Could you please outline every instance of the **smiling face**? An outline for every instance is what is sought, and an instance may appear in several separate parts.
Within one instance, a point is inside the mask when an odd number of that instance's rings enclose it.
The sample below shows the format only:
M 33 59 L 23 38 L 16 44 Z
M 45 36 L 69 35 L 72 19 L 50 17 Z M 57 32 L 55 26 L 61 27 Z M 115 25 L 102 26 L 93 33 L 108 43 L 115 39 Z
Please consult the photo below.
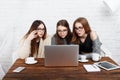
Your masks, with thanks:
M 65 38 L 67 36 L 68 32 L 68 31 L 67 27 L 63 26 L 62 27 L 61 25 L 57 27 L 57 30 L 58 34 L 61 38 Z
M 37 29 L 39 31 L 37 33 L 40 38 L 42 38 L 45 32 L 45 28 L 43 24 L 40 24 Z
M 75 25 L 75 30 L 76 34 L 80 37 L 83 37 L 85 34 L 85 30 L 83 26 L 80 22 L 76 22 Z

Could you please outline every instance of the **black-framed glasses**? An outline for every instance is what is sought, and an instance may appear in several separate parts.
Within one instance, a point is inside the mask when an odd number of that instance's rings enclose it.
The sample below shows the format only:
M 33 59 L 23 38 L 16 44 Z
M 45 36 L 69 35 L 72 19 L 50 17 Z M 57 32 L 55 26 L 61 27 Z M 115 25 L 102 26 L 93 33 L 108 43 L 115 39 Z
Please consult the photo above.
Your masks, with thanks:
M 36 30 L 41 31 L 45 31 L 45 28 L 39 28 Z
M 75 27 L 75 29 L 76 31 L 81 30 L 85 27 L 77 27 L 79 28 Z
M 58 33 L 62 33 L 63 32 L 64 33 L 68 31 L 69 30 L 63 29 L 65 30 L 57 30 Z

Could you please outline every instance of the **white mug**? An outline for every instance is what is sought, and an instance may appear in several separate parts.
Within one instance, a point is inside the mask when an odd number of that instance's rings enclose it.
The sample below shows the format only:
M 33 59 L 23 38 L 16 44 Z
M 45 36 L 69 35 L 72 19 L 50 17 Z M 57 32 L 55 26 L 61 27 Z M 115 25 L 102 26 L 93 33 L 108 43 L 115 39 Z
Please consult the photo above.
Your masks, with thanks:
M 35 60 L 35 58 L 33 57 L 28 57 L 24 60 L 29 63 L 30 62 L 34 62 Z
M 80 56 L 82 61 L 86 60 L 86 56 L 84 55 L 82 55 Z
M 98 61 L 102 58 L 101 57 L 99 53 L 93 53 L 92 56 L 92 60 L 94 61 Z

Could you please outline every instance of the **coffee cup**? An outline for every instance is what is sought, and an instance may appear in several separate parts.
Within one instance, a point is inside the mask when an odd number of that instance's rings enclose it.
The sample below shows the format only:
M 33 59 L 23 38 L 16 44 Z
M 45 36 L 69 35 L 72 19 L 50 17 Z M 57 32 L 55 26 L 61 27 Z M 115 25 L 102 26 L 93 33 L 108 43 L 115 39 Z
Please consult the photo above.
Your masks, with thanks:
M 94 61 L 98 61 L 102 58 L 101 57 L 99 53 L 93 53 L 92 56 L 92 60 Z
M 86 56 L 85 55 L 81 55 L 80 57 L 82 61 L 85 61 L 86 60 Z
M 35 58 L 33 57 L 28 57 L 24 60 L 28 63 L 36 61 L 35 60 Z

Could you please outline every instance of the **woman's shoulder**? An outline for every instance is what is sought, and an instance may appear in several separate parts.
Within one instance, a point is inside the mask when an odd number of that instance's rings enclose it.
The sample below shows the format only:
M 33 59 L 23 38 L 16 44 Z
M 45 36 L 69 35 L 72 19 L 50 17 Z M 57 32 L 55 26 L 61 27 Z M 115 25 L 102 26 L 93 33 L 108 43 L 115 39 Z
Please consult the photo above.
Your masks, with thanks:
M 97 35 L 96 31 L 91 31 L 90 33 L 90 37 L 93 42 L 97 37 Z
M 43 43 L 47 45 L 51 43 L 51 35 L 47 35 L 45 39 L 41 41 L 43 41 Z
M 46 37 L 46 39 L 51 39 L 52 37 L 53 36 L 48 34 Z
M 56 36 L 56 34 L 52 34 L 54 35 L 51 35 L 51 39 L 54 40 L 55 40 Z

